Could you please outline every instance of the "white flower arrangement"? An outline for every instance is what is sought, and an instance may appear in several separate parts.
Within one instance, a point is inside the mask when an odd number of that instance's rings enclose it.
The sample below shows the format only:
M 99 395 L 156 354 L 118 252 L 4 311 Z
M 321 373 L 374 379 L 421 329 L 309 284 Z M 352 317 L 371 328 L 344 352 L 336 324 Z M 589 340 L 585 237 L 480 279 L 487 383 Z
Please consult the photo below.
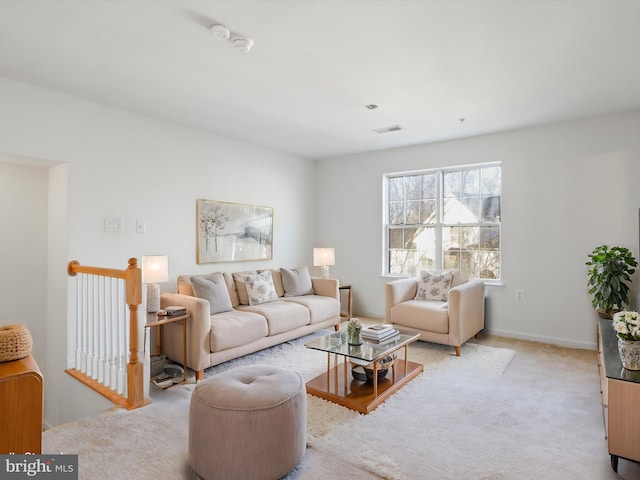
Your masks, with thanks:
M 625 340 L 640 341 L 640 313 L 633 311 L 621 311 L 614 314 L 612 325 L 618 337 Z

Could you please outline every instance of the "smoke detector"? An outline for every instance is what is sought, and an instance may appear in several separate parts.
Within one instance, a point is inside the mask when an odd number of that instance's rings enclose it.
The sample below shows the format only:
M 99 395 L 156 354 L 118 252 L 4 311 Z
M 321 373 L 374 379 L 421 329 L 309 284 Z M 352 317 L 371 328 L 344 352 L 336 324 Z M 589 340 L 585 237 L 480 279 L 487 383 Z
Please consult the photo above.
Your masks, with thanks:
M 211 27 L 211 34 L 215 37 L 213 38 L 218 38 L 224 40 L 228 40 L 230 37 L 231 33 L 228 27 L 227 27 L 223 25 L 216 24 Z
M 253 45 L 253 40 L 245 37 L 237 36 L 230 40 L 230 41 L 234 48 L 239 51 L 245 53 L 249 52 Z
M 236 33 L 231 32 L 229 28 L 221 24 L 214 24 L 210 29 L 211 34 L 215 38 L 227 41 L 237 50 L 244 53 L 249 52 L 253 45 L 253 40 Z

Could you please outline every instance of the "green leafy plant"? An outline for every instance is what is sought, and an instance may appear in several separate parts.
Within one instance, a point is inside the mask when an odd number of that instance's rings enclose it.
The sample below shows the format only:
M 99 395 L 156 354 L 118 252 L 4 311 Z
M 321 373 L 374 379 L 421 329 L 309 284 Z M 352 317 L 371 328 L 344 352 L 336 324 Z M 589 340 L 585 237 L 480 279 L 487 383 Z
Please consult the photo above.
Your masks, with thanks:
M 588 272 L 588 292 L 592 297 L 592 306 L 607 317 L 611 318 L 615 311 L 623 309 L 628 302 L 628 295 L 629 287 L 627 283 L 631 281 L 630 277 L 634 272 L 638 264 L 629 249 L 616 246 L 609 248 L 606 244 L 595 248 L 589 256 L 589 261 L 585 264 L 591 267 Z
M 362 328 L 362 324 L 360 322 L 358 318 L 353 318 L 349 320 L 347 328 L 348 328 L 348 343 L 357 343 L 360 338 Z

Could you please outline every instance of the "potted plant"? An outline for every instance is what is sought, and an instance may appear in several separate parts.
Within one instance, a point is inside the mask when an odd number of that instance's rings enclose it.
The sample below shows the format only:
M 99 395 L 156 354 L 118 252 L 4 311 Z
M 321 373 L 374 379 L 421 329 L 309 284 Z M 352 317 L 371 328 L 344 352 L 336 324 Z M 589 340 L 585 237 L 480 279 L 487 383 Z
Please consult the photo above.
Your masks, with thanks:
M 614 313 L 623 309 L 628 302 L 628 293 L 629 287 L 627 283 L 631 281 L 630 277 L 634 272 L 638 264 L 629 249 L 617 246 L 609 248 L 606 244 L 595 248 L 588 256 L 590 260 L 585 264 L 590 267 L 588 274 L 588 292 L 592 297 L 592 305 L 598 312 L 602 318 L 613 318 Z
M 362 329 L 362 325 L 358 318 L 353 318 L 349 320 L 347 329 L 348 339 L 348 344 L 356 346 L 363 344 L 362 339 L 361 333 Z

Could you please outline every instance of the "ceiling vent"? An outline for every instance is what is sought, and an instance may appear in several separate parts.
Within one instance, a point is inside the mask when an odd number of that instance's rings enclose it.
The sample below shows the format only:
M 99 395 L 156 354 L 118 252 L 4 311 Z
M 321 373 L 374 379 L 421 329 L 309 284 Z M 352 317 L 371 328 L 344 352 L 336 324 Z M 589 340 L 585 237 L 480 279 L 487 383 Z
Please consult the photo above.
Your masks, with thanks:
M 390 126 L 376 129 L 374 129 L 372 131 L 380 134 L 398 131 L 403 130 L 403 128 L 399 125 L 394 125 Z

